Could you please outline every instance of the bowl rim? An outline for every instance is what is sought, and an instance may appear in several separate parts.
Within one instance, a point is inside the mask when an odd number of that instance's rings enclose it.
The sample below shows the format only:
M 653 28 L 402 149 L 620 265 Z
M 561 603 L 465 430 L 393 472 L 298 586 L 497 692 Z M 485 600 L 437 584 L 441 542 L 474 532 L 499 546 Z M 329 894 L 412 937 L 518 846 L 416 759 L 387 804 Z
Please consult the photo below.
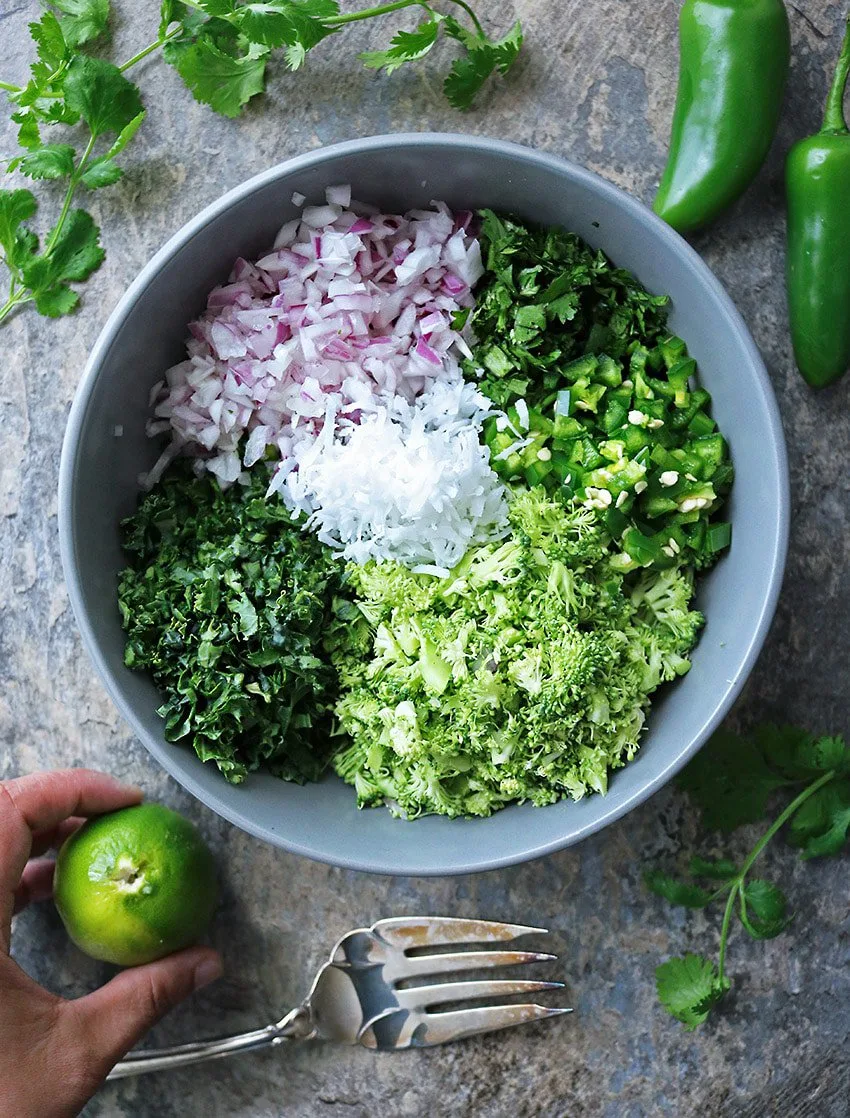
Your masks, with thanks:
M 58 492 L 58 522 L 60 554 L 71 605 L 88 654 L 115 705 L 143 745 L 183 788 L 233 825 L 286 851 L 346 869 L 389 875 L 411 872 L 418 876 L 451 876 L 503 868 L 544 856 L 580 842 L 619 819 L 654 795 L 696 754 L 738 698 L 756 662 L 772 623 L 784 576 L 790 529 L 790 490 L 786 443 L 778 406 L 764 361 L 741 315 L 722 284 L 692 246 L 641 202 L 595 173 L 563 157 L 509 141 L 460 133 L 414 132 L 375 135 L 332 144 L 286 160 L 245 180 L 209 204 L 173 234 L 143 267 L 109 315 L 89 355 L 71 405 L 61 451 Z M 765 407 L 779 494 L 775 532 L 770 544 L 768 589 L 738 673 L 708 719 L 688 736 L 688 741 L 659 773 L 622 801 L 566 835 L 526 848 L 521 840 L 512 855 L 497 857 L 476 856 L 447 868 L 423 868 L 407 871 L 391 864 L 390 858 L 369 861 L 340 852 L 338 856 L 322 853 L 255 822 L 248 813 L 232 809 L 197 781 L 183 759 L 167 742 L 154 739 L 122 695 L 115 675 L 105 660 L 86 608 L 75 560 L 74 487 L 77 455 L 94 386 L 99 378 L 103 360 L 139 298 L 161 267 L 206 227 L 234 205 L 274 181 L 348 154 L 381 153 L 400 146 L 426 148 L 438 146 L 506 155 L 556 171 L 609 200 L 652 231 L 698 273 L 701 281 L 722 305 L 729 319 L 730 331 L 749 358 Z

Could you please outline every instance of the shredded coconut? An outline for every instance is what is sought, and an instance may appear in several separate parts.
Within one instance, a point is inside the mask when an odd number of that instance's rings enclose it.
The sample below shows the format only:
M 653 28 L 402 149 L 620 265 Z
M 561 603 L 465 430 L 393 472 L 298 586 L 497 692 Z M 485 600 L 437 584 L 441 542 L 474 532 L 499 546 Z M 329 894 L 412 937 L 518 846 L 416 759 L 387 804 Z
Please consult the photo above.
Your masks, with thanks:
M 490 412 L 490 402 L 471 384 L 458 380 L 453 383 L 437 382 L 412 404 L 399 395 L 335 439 L 324 436 L 317 440 L 286 479 L 287 496 L 297 510 L 312 511 L 307 526 L 316 529 L 320 540 L 360 564 L 370 559 L 395 559 L 415 569 L 448 573 L 462 558 L 470 545 L 503 537 L 507 530 L 507 511 L 504 490 L 489 463 L 489 454 L 479 441 L 480 424 Z

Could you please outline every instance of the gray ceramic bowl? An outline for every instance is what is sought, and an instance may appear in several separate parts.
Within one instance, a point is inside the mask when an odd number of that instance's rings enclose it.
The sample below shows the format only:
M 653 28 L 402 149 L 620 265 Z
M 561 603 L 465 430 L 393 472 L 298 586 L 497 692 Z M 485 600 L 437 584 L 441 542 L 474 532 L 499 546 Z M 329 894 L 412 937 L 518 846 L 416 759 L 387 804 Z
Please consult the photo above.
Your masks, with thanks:
M 112 314 L 91 355 L 71 411 L 62 455 L 59 512 L 62 555 L 70 596 L 88 651 L 120 710 L 154 757 L 187 789 L 232 823 L 280 847 L 337 865 L 384 873 L 421 875 L 471 872 L 517 863 L 573 844 L 619 818 L 659 789 L 694 755 L 734 702 L 756 660 L 774 612 L 786 554 L 789 507 L 785 448 L 777 407 L 760 355 L 732 302 L 696 253 L 645 207 L 594 175 L 560 159 L 494 140 L 454 135 L 413 134 L 369 138 L 321 149 L 260 174 L 214 203 L 176 234 L 143 270 Z M 166 743 L 156 711 L 159 697 L 149 679 L 122 666 L 123 639 L 116 603 L 116 574 L 123 565 L 117 524 L 136 506 L 138 476 L 157 456 L 144 434 L 149 387 L 181 356 L 187 323 L 203 309 L 208 291 L 225 278 L 235 257 L 256 255 L 269 245 L 281 224 L 294 216 L 293 191 L 321 201 L 326 185 L 351 182 L 358 198 L 400 211 L 439 198 L 456 208 L 490 207 L 574 230 L 640 278 L 650 290 L 672 294 L 671 326 L 686 339 L 714 399 L 715 416 L 730 442 L 738 474 L 731 505 L 735 539 L 731 551 L 700 584 L 699 602 L 709 618 L 688 676 L 665 691 L 653 710 L 639 757 L 613 778 L 609 794 L 542 808 L 513 806 L 485 820 L 396 820 L 384 809 L 357 811 L 352 790 L 332 775 L 314 786 L 298 787 L 259 773 L 239 787 L 228 786 L 212 765 L 203 766 L 189 749 Z

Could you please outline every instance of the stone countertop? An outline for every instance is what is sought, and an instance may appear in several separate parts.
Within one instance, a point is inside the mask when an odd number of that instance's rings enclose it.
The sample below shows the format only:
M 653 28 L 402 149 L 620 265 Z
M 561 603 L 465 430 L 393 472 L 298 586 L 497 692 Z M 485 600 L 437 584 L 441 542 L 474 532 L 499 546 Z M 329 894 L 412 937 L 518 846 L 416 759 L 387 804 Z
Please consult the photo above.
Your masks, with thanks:
M 121 183 L 91 199 L 109 251 L 106 263 L 85 289 L 81 313 L 54 323 L 23 312 L 2 333 L 0 412 L 0 779 L 45 767 L 81 765 L 106 768 L 194 818 L 216 852 L 224 879 L 224 906 L 212 934 L 228 965 L 227 977 L 173 1014 L 150 1039 L 161 1044 L 267 1023 L 303 997 L 308 979 L 334 939 L 351 926 L 403 911 L 478 915 L 545 925 L 554 931 L 559 971 L 576 1012 L 572 1017 L 422 1053 L 376 1056 L 364 1050 L 303 1046 L 106 1087 L 85 1112 L 92 1117 L 173 1115 L 358 1118 L 369 1115 L 606 1116 L 845 1116 L 850 1082 L 850 948 L 846 865 L 841 859 L 805 867 L 779 845 L 767 855 L 765 872 L 786 887 L 798 916 L 790 933 L 763 945 L 735 933 L 729 963 L 736 986 L 722 1014 L 696 1034 L 689 1034 L 655 1005 L 652 970 L 667 954 L 716 949 L 718 915 L 685 914 L 646 894 L 639 878 L 647 861 L 673 857 L 695 840 L 695 826 L 681 793 L 668 789 L 603 833 L 563 853 L 508 870 L 445 880 L 389 879 L 338 870 L 279 852 L 241 833 L 191 799 L 156 766 L 119 718 L 84 654 L 63 586 L 56 527 L 56 480 L 64 422 L 85 358 L 110 310 L 148 257 L 197 210 L 258 170 L 310 148 L 370 133 L 434 129 L 505 137 L 572 158 L 649 202 L 662 167 L 675 88 L 677 3 L 672 0 L 519 0 L 499 5 L 480 3 L 502 27 L 518 15 L 528 31 L 524 58 L 507 81 L 489 88 L 476 112 L 461 116 L 442 102 L 437 64 L 379 79 L 361 69 L 354 56 L 380 33 L 375 25 L 357 25 L 319 48 L 300 76 L 275 67 L 267 94 L 237 122 L 223 120 L 193 101 L 174 73 L 153 58 L 135 71 L 150 112 Z M 837 732 L 848 731 L 850 638 L 848 479 L 840 464 L 850 459 L 850 380 L 817 395 L 808 391 L 792 367 L 783 290 L 782 158 L 793 139 L 815 129 L 838 45 L 844 4 L 803 0 L 789 4 L 794 38 L 794 73 L 778 140 L 767 166 L 741 204 L 695 243 L 741 309 L 766 359 L 787 426 L 794 502 L 791 555 L 777 622 L 734 718 L 743 724 L 767 715 Z M 71 947 L 49 905 L 18 918 L 14 952 L 22 965 L 55 991 L 77 996 L 103 980 L 107 972 Z M 3 0 L 0 10 L 0 70 L 7 81 L 21 78 L 29 49 L 24 25 L 40 10 L 37 0 Z M 154 5 L 118 2 L 113 58 L 129 55 L 154 36 Z M 4 114 L 4 148 L 13 145 Z

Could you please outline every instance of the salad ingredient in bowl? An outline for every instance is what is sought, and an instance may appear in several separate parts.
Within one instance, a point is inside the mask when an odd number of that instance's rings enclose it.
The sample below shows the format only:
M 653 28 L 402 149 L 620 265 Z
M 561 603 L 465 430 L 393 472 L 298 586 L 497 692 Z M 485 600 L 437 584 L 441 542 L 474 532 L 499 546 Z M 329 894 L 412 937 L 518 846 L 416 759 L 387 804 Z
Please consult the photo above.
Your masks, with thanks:
M 611 569 L 608 534 L 595 511 L 581 506 L 569 508 L 540 488 L 520 491 L 510 505 L 511 539 L 472 550 L 447 578 L 416 575 L 393 563 L 350 568 L 349 579 L 358 593 L 353 605 L 338 606 L 340 642 L 332 656 L 340 671 L 341 695 L 336 710 L 352 744 L 334 757 L 335 770 L 355 787 L 360 805 L 388 802 L 396 814 L 487 815 L 510 802 L 527 800 L 540 805 L 607 789 L 609 770 L 620 767 L 635 755 L 650 695 L 660 683 L 685 673 L 703 615 L 688 608 L 694 589 L 688 570 L 645 571 L 636 581 Z
M 342 570 L 312 534 L 301 532 L 280 500 L 265 500 L 268 479 L 255 472 L 247 485 L 223 490 L 214 476 L 196 477 L 185 460 L 173 465 L 128 524 L 123 540 L 130 562 L 119 582 L 119 602 L 126 635 L 125 664 L 148 671 L 167 699 L 161 709 L 168 740 L 191 742 L 202 761 L 213 760 L 229 781 L 239 781 L 262 764 L 281 778 L 298 781 L 317 780 L 328 762 L 334 675 L 322 658 L 321 636 L 330 615 L 330 595 Z
M 348 187 L 335 187 L 281 230 L 273 250 L 253 264 L 239 259 L 228 284 L 213 292 L 188 344 L 188 356 L 153 390 L 152 436 L 168 431 L 172 439 L 145 484 L 153 489 L 124 528 L 131 565 L 120 582 L 129 667 L 151 669 L 164 694 L 167 739 L 187 742 L 235 782 L 264 762 L 286 779 L 314 779 L 329 764 L 354 787 L 361 805 L 387 802 L 395 814 L 486 815 L 512 801 L 545 803 L 607 789 L 608 774 L 634 757 L 653 690 L 687 671 L 703 616 L 692 608 L 694 570 L 709 566 L 730 541 L 730 526 L 714 519 L 732 482 L 732 468 L 684 343 L 666 330 L 666 299 L 653 295 L 570 232 L 533 228 L 491 212 L 454 214 L 442 203 L 401 216 L 352 203 Z

